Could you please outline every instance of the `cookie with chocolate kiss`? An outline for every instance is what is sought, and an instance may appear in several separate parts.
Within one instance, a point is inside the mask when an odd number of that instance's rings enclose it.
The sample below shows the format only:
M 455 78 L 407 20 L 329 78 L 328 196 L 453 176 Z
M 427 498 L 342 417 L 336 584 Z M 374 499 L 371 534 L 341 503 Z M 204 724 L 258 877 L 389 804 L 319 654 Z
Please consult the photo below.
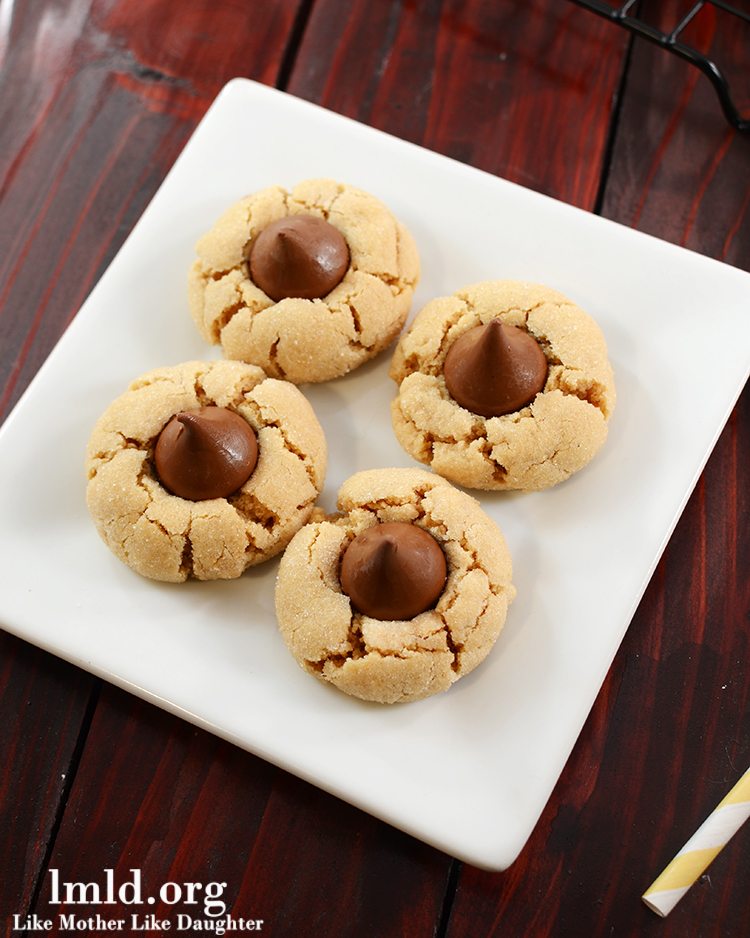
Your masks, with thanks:
M 188 276 L 188 293 L 191 315 L 205 341 L 221 345 L 225 357 L 262 366 L 267 375 L 297 383 L 326 381 L 346 374 L 383 351 L 395 340 L 405 323 L 419 276 L 419 259 L 415 242 L 406 227 L 378 198 L 360 189 L 329 179 L 310 179 L 288 191 L 276 185 L 256 192 L 231 205 L 196 245 L 197 258 Z
M 389 372 L 399 388 L 391 410 L 394 431 L 401 445 L 411 456 L 458 485 L 485 490 L 540 490 L 558 484 L 588 464 L 604 444 L 616 398 L 614 379 L 603 334 L 593 318 L 565 296 L 545 286 L 517 281 L 485 281 L 427 303 L 399 342 Z
M 326 440 L 310 404 L 295 385 L 267 377 L 258 367 L 233 361 L 191 362 L 155 370 L 139 377 L 105 410 L 92 432 L 87 451 L 87 506 L 101 538 L 119 559 L 143 576 L 164 581 L 231 579 L 282 551 L 295 532 L 308 520 L 323 484 L 326 465 Z
M 445 690 L 480 664 L 490 652 L 505 622 L 508 607 L 514 596 L 510 555 L 502 534 L 477 501 L 433 473 L 418 469 L 393 468 L 362 471 L 344 482 L 338 494 L 338 515 L 313 520 L 297 533 L 282 556 L 276 587 L 276 612 L 280 632 L 295 659 L 306 672 L 352 696 L 381 703 L 412 702 Z

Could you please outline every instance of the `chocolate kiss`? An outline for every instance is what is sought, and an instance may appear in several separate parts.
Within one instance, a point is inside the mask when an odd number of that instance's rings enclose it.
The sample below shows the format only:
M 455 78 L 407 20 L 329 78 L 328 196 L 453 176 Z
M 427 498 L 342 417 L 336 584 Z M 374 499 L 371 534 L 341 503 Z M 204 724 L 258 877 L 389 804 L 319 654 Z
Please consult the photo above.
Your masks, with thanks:
M 472 328 L 453 343 L 445 359 L 444 376 L 449 393 L 461 406 L 474 413 L 487 418 L 512 413 L 529 404 L 546 384 L 548 366 L 544 353 L 535 339 L 522 329 L 501 323 L 500 319 L 493 319 L 489 323 Z
M 349 266 L 350 258 L 348 245 L 339 230 L 320 217 L 308 215 L 294 215 L 277 220 L 262 230 L 251 246 L 249 260 L 251 278 L 274 302 L 289 297 L 309 299 L 324 297 L 342 280 Z
M 343 554 L 340 573 L 341 587 L 358 611 L 378 620 L 407 620 L 434 606 L 443 591 L 447 574 L 445 555 L 437 541 L 424 529 L 412 524 L 397 522 L 390 522 L 372 526 L 353 539 Z
M 225 497 L 239 489 L 250 476 L 256 467 L 258 456 L 257 438 L 253 430 L 241 416 L 225 408 L 209 406 L 195 411 L 186 411 L 176 414 L 163 428 L 155 445 L 154 459 L 158 476 L 164 487 L 177 496 L 194 501 Z

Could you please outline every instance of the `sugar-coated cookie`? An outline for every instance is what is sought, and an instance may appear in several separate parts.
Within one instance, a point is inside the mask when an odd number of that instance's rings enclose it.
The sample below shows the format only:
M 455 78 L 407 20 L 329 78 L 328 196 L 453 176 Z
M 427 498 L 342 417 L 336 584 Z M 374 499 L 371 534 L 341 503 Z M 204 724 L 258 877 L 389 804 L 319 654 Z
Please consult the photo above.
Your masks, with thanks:
M 276 587 L 276 613 L 281 634 L 298 663 L 310 673 L 355 697 L 382 703 L 415 701 L 444 690 L 479 664 L 491 650 L 505 621 L 508 606 L 516 592 L 511 583 L 511 558 L 500 530 L 472 497 L 454 488 L 439 476 L 420 469 L 376 469 L 357 473 L 342 485 L 338 498 L 339 516 L 312 520 L 295 535 L 282 557 Z M 446 566 L 420 574 L 425 565 L 433 566 L 434 556 L 427 561 L 390 533 L 391 529 L 417 527 L 422 540 L 434 540 Z M 369 554 L 369 565 L 357 554 L 350 596 L 344 589 L 347 557 L 359 544 L 382 530 L 387 532 Z M 388 618 L 396 604 L 414 601 L 409 594 L 416 593 L 417 608 L 432 605 L 409 618 Z M 368 595 L 366 583 L 355 581 L 358 573 L 367 580 L 373 566 L 380 569 Z M 354 603 L 375 604 L 369 615 L 357 608 Z
M 562 294 L 543 286 L 517 281 L 487 281 L 427 303 L 398 345 L 391 366 L 391 376 L 399 386 L 392 407 L 393 428 L 400 443 L 410 455 L 452 481 L 472 488 L 538 490 L 557 484 L 587 464 L 606 440 L 608 421 L 615 404 L 614 381 L 603 334 L 592 318 Z M 511 378 L 499 380 L 506 368 L 491 367 L 501 359 L 510 363 Z
M 87 505 L 100 535 L 116 556 L 143 576 L 178 583 L 192 577 L 203 580 L 232 578 L 281 551 L 310 515 L 323 484 L 326 466 L 326 441 L 310 403 L 294 385 L 267 377 L 259 367 L 232 361 L 206 362 L 195 361 L 151 371 L 134 381 L 126 392 L 111 404 L 94 427 L 87 449 Z M 200 475 L 207 458 L 209 477 L 221 469 L 219 481 Z
M 198 258 L 189 274 L 189 302 L 193 318 L 205 341 L 222 346 L 225 357 L 260 365 L 268 375 L 297 383 L 325 381 L 346 374 L 388 346 L 396 338 L 405 321 L 419 274 L 418 252 L 410 233 L 377 198 L 356 188 L 323 178 L 301 182 L 290 193 L 277 185 L 249 195 L 229 208 L 197 245 Z

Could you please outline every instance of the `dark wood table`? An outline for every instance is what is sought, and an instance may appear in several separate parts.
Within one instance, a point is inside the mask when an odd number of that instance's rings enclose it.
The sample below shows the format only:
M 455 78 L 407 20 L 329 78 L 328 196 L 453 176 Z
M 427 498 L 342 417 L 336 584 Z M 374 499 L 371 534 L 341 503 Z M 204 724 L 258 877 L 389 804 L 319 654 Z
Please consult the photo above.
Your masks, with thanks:
M 750 828 L 739 834 L 664 922 L 640 903 L 641 892 L 750 763 L 750 534 L 750 399 L 746 391 L 731 417 L 673 535 L 546 810 L 517 862 L 504 874 L 489 874 L 459 863 L 295 778 L 5 633 L 0 633 L 0 923 L 11 934 L 11 913 L 51 916 L 49 868 L 69 881 L 101 881 L 105 868 L 121 879 L 138 867 L 146 884 L 220 880 L 234 916 L 264 919 L 267 934 L 338 936 L 747 936 L 750 932 Z M 0 415 L 6 416 L 124 240 L 219 89 L 233 76 L 249 76 L 541 192 L 746 269 L 750 268 L 750 141 L 726 125 L 708 81 L 688 65 L 562 0 L 270 0 L 265 3 L 230 0 L 1 0 L 0 5 L 0 232 Z M 717 54 L 747 80 L 749 38 L 709 8 L 691 26 L 691 40 Z M 674 19 L 684 2 L 642 3 L 645 14 Z M 108 918 L 131 911 L 120 905 L 106 908 Z M 64 545 L 49 543 L 49 563 Z

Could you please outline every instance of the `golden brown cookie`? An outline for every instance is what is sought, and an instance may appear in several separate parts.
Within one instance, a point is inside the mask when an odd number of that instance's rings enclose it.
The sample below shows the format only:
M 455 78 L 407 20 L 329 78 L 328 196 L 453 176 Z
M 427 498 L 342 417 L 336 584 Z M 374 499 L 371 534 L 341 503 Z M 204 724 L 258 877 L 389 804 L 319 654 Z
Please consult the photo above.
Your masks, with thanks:
M 358 473 L 342 484 L 337 501 L 341 514 L 328 519 L 318 518 L 303 527 L 289 544 L 280 564 L 276 592 L 276 611 L 281 634 L 300 666 L 348 694 L 367 700 L 388 703 L 418 700 L 444 690 L 483 661 L 496 641 L 515 591 L 511 583 L 511 558 L 500 530 L 472 497 L 454 488 L 439 476 L 420 469 L 377 469 Z M 342 557 L 352 540 L 379 523 L 413 523 L 430 533 L 442 548 L 447 565 L 447 582 L 435 606 L 407 620 L 385 621 L 358 612 L 339 582 Z
M 288 192 L 276 185 L 246 197 L 229 208 L 197 245 L 198 258 L 189 274 L 189 299 L 192 316 L 205 340 L 222 346 L 226 357 L 260 365 L 269 375 L 296 383 L 325 381 L 347 373 L 386 348 L 399 333 L 405 321 L 419 274 L 417 247 L 408 231 L 377 198 L 356 188 L 325 179 L 307 180 Z M 343 235 L 349 250 L 349 265 L 341 281 L 322 298 L 304 299 L 294 296 L 275 301 L 252 280 L 248 259 L 261 232 L 281 219 L 306 215 L 326 220 Z
M 87 505 L 102 539 L 119 558 L 143 576 L 177 583 L 192 577 L 203 580 L 232 578 L 280 552 L 310 515 L 323 483 L 326 465 L 326 445 L 323 432 L 308 401 L 293 384 L 269 378 L 256 366 L 231 361 L 207 362 L 195 361 L 152 371 L 133 381 L 128 390 L 111 404 L 94 427 L 87 449 Z M 237 491 L 227 496 L 194 501 L 173 494 L 161 483 L 154 465 L 154 447 L 163 429 L 176 414 L 212 405 L 230 410 L 245 420 L 257 435 L 258 459 L 252 474 Z
M 608 420 L 616 403 L 614 381 L 603 334 L 593 319 L 563 295 L 545 286 L 513 281 L 487 281 L 470 286 L 452 296 L 435 299 L 426 305 L 396 348 L 390 374 L 398 385 L 398 394 L 392 405 L 393 428 L 400 443 L 409 454 L 455 483 L 478 489 L 543 489 L 559 483 L 588 463 L 606 440 Z M 501 416 L 484 417 L 461 406 L 449 393 L 444 374 L 445 359 L 454 343 L 473 328 L 496 320 L 524 331 L 535 339 L 547 359 L 548 371 L 542 389 L 525 407 Z

